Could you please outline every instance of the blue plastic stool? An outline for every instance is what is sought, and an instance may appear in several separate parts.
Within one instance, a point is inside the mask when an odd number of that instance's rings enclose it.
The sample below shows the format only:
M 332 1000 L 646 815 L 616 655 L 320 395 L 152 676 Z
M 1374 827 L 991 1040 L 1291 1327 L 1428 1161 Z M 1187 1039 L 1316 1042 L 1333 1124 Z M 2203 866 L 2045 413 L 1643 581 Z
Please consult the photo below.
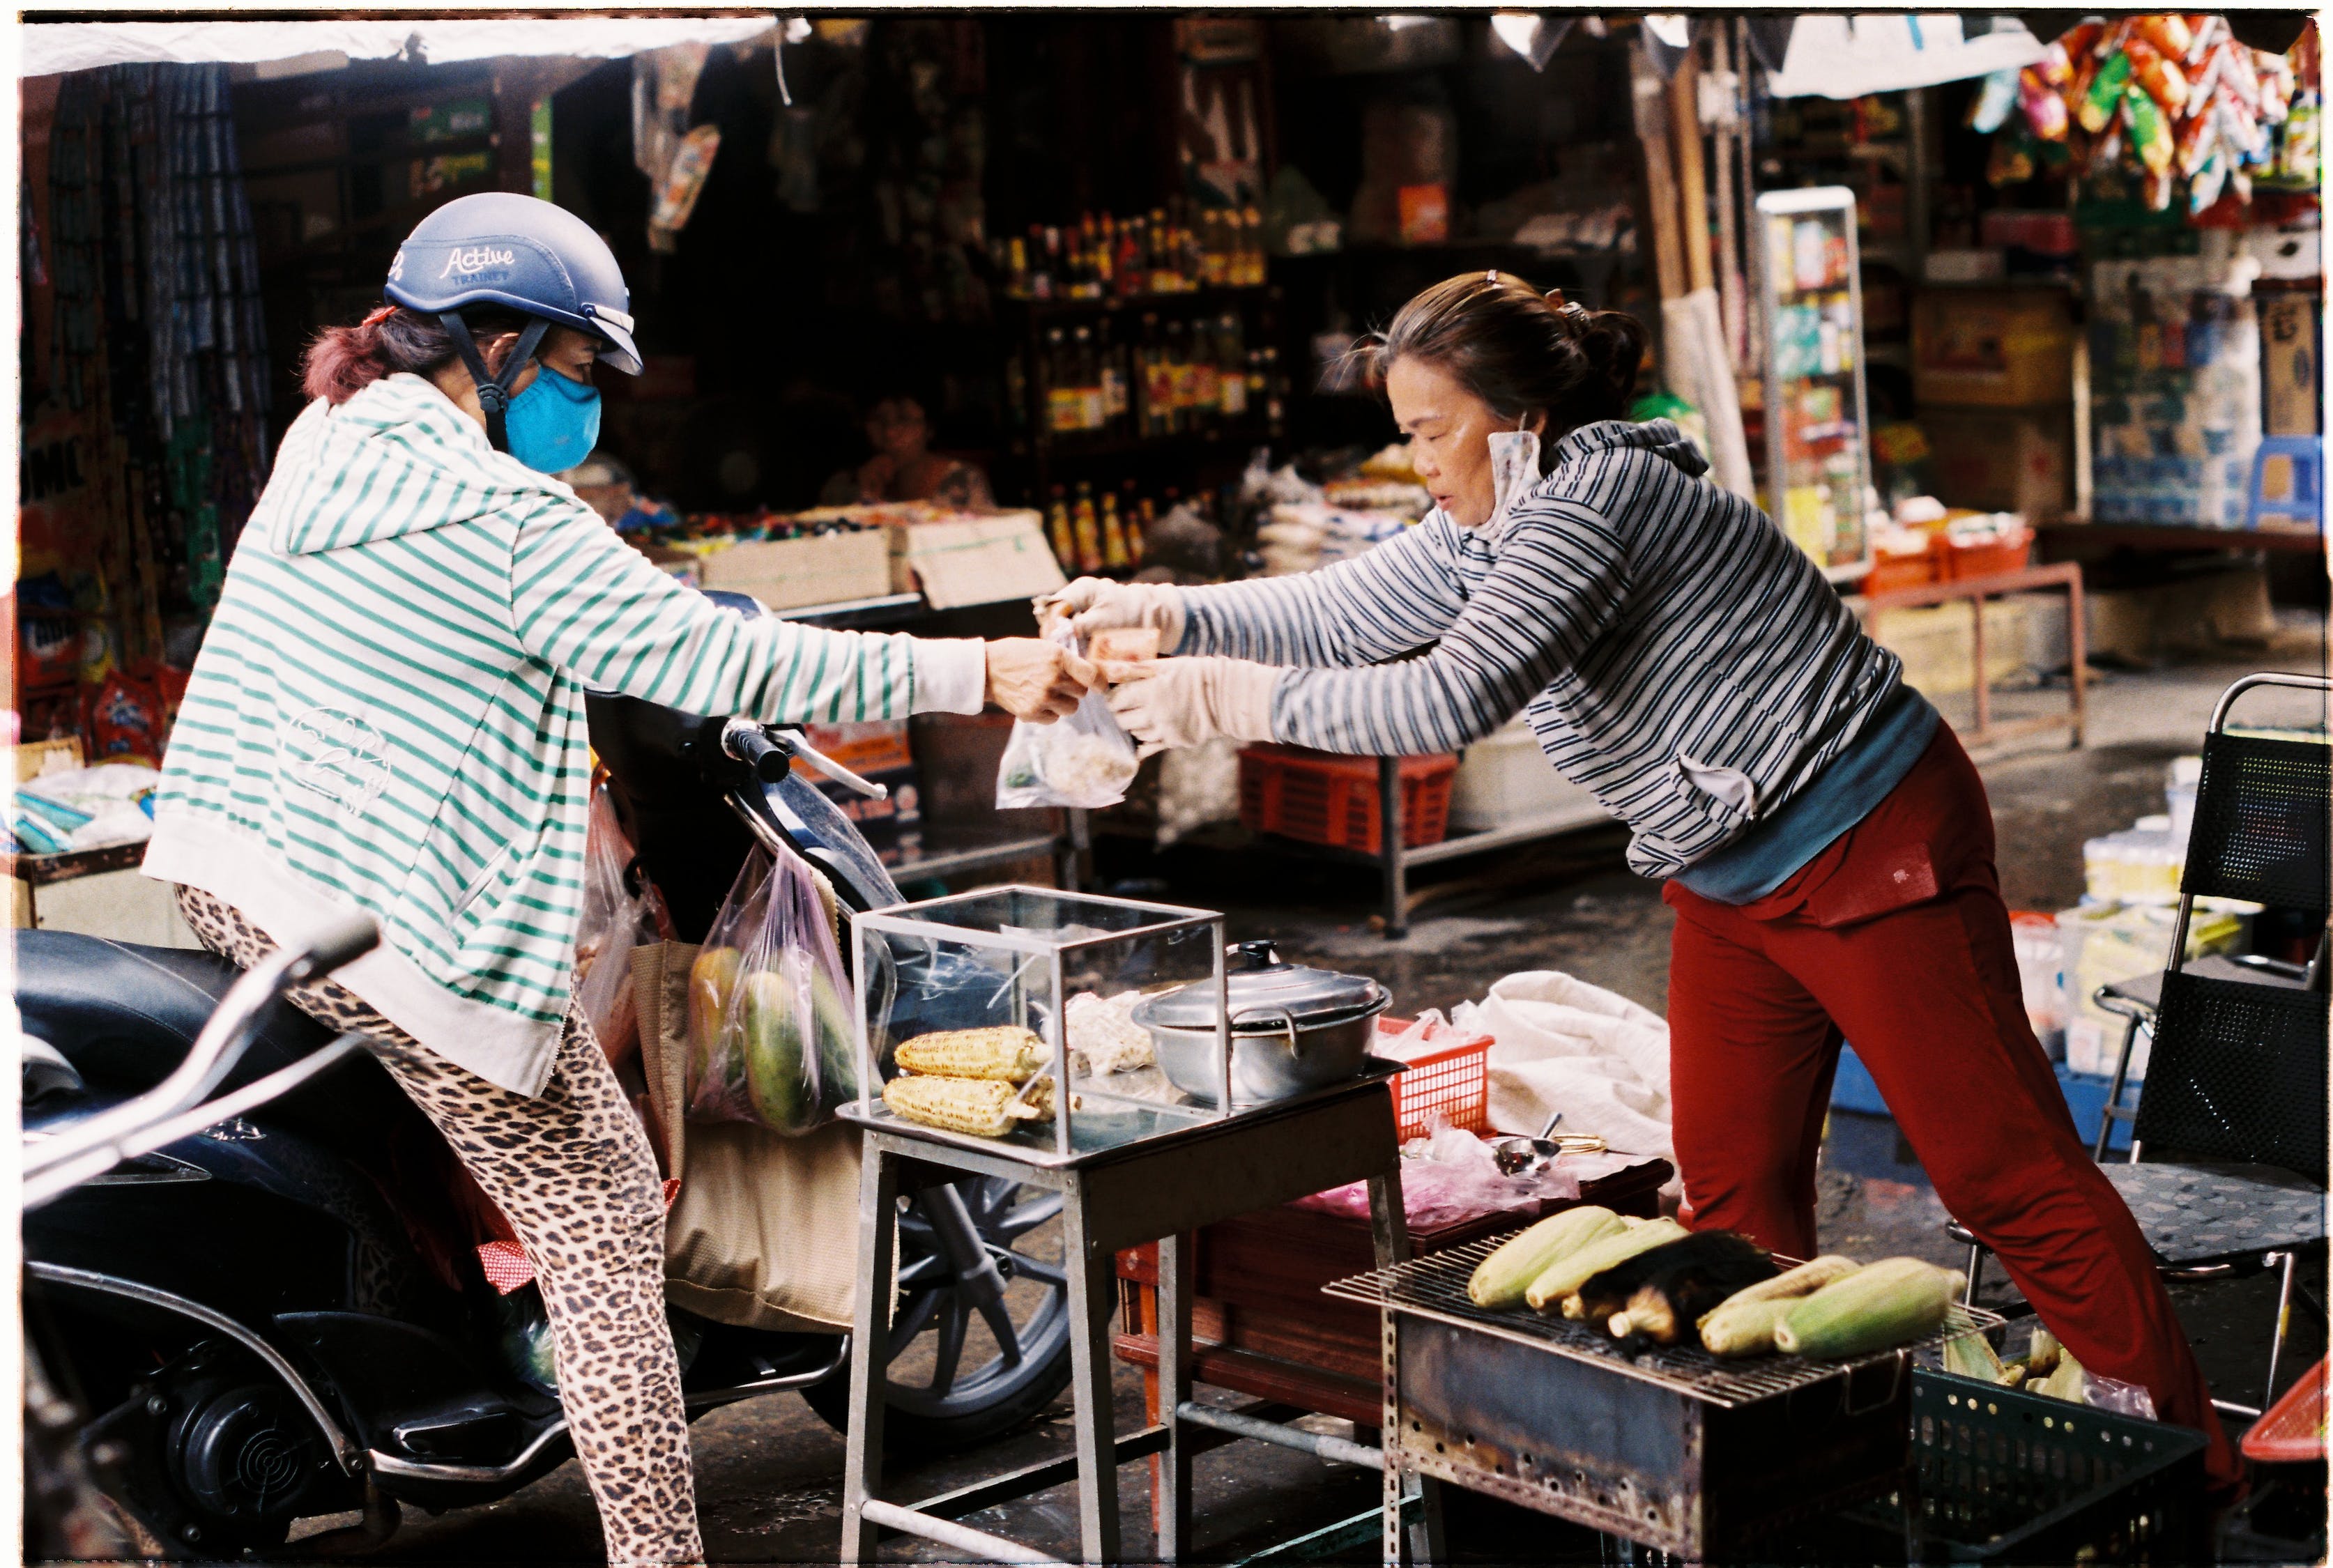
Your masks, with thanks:
M 2246 526 L 2319 530 L 2322 527 L 2323 489 L 2323 438 L 2320 435 L 2269 436 L 2261 441 L 2253 459 Z

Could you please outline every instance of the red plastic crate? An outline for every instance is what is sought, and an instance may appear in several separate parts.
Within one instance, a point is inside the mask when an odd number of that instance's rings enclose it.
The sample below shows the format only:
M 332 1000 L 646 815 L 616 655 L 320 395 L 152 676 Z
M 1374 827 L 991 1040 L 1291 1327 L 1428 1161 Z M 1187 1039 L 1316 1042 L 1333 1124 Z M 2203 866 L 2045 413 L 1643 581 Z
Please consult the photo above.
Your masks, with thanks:
M 1241 822 L 1252 831 L 1269 832 L 1301 841 L 1376 854 L 1381 846 L 1378 760 L 1267 743 L 1245 748 L 1240 757 Z M 1437 845 L 1445 836 L 1456 758 L 1446 754 L 1403 758 L 1398 761 L 1403 843 L 1412 846 Z
M 1929 550 L 1919 554 L 1879 553 L 1875 557 L 1873 567 L 1863 580 L 1862 590 L 1867 594 L 1875 594 L 1907 588 L 1925 586 L 1939 580 L 1944 569 L 1940 550 L 1933 546 Z
M 1971 546 L 1950 546 L 1945 552 L 1946 569 L 1949 580 L 1960 580 L 2002 572 L 2020 570 L 2029 565 L 2033 544 L 2032 531 L 2025 530 L 2016 536 L 1998 541 Z
M 2249 1429 L 2241 1444 L 2243 1455 L 2258 1463 L 2323 1462 L 2327 1456 L 2327 1363 L 2321 1359 Z
M 1404 1058 L 1406 1070 L 1391 1077 L 1399 1138 L 1405 1141 L 1428 1135 L 1430 1119 L 1438 1111 L 1451 1126 L 1478 1133 L 1487 1131 L 1488 1051 L 1494 1041 L 1488 1036 L 1462 1036 L 1451 1029 L 1452 1042 L 1426 1053 Z M 1412 1027 L 1415 1020 L 1380 1017 L 1377 1023 L 1379 1037 L 1396 1037 Z

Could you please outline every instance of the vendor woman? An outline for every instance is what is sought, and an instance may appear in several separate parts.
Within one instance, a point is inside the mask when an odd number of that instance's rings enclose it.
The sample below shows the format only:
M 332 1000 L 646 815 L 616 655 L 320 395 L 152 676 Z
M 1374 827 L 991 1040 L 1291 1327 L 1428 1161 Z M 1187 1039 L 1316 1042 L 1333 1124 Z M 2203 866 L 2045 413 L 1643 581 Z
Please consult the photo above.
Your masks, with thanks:
M 1121 669 L 1111 703 L 1147 745 L 1189 746 L 1219 736 L 1366 755 L 1450 752 L 1482 740 L 1522 711 L 1553 764 L 1633 830 L 1628 859 L 1675 910 L 1668 1007 L 1675 1140 L 1691 1224 L 1742 1231 L 1777 1253 L 1814 1257 L 1817 1158 L 1840 1042 L 1850 1037 L 1948 1209 L 1995 1252 L 2052 1333 L 2092 1372 L 2147 1388 L 2163 1419 L 2207 1431 L 2213 1477 L 2232 1483 L 2237 1468 L 2140 1229 L 2079 1139 L 2023 1006 L 1984 786 L 1954 736 L 1809 560 L 1757 507 L 1705 480 L 1706 461 L 1673 423 L 1624 421 L 1645 339 L 1634 318 L 1584 311 L 1497 272 L 1454 278 L 1420 293 L 1366 349 L 1435 508 L 1419 526 L 1359 558 L 1310 574 L 1195 588 L 1080 579 L 1062 594 L 1080 630 L 1153 626 L 1176 658 Z

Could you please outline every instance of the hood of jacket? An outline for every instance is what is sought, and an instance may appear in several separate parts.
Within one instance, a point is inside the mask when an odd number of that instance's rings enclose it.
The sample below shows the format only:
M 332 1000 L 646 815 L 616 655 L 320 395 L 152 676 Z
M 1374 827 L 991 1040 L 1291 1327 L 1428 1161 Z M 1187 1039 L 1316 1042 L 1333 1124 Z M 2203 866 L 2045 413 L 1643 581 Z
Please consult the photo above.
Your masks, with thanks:
M 468 522 L 550 492 L 571 497 L 568 488 L 493 449 L 483 428 L 422 377 L 402 372 L 373 382 L 337 406 L 313 403 L 300 418 L 321 422 L 314 455 L 300 483 L 269 521 L 269 542 L 286 555 L 313 554 Z
M 1559 468 L 1571 461 L 1600 452 L 1631 449 L 1648 451 L 1665 458 L 1690 477 L 1701 477 L 1709 471 L 1710 464 L 1694 439 L 1673 422 L 1664 418 L 1637 423 L 1620 420 L 1601 421 L 1574 429 L 1559 442 L 1551 468 Z

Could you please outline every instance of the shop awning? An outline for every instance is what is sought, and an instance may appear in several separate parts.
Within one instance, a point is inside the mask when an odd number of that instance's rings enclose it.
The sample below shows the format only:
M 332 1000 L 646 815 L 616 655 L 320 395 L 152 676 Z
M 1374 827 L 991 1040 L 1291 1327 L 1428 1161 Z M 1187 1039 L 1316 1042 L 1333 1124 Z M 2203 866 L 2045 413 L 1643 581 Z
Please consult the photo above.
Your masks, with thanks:
M 1965 16 L 1950 14 L 1814 14 L 1797 16 L 1782 66 L 1770 78 L 1769 90 L 1777 97 L 1819 96 L 1840 100 L 1941 84 L 2034 63 L 2047 48 L 2022 23 L 2005 16 Z
M 686 43 L 733 43 L 759 37 L 779 24 L 775 14 L 728 16 L 474 18 L 420 17 L 384 20 L 28 23 L 19 28 L 22 76 L 34 76 L 133 62 L 271 64 L 313 61 L 311 69 L 328 69 L 348 61 L 404 58 L 437 63 L 514 56 L 615 58 Z

